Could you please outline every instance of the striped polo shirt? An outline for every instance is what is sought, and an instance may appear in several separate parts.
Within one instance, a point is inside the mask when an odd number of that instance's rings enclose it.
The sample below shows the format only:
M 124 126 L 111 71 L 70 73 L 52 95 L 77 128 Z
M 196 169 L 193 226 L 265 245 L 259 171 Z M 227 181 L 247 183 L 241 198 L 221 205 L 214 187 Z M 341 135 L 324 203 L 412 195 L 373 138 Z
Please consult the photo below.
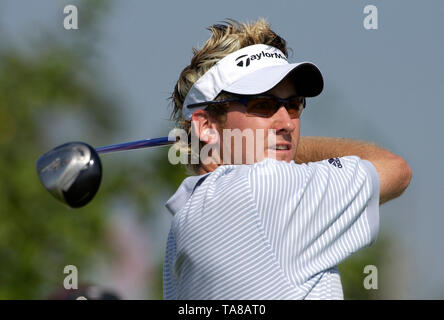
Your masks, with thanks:
M 173 217 L 166 248 L 163 281 L 164 299 L 343 299 L 342 287 L 337 267 L 340 262 L 358 250 L 375 242 L 379 227 L 379 179 L 375 168 L 370 162 L 354 156 L 343 157 L 305 164 L 267 159 L 251 165 L 224 165 L 205 175 L 187 177 L 166 205 Z

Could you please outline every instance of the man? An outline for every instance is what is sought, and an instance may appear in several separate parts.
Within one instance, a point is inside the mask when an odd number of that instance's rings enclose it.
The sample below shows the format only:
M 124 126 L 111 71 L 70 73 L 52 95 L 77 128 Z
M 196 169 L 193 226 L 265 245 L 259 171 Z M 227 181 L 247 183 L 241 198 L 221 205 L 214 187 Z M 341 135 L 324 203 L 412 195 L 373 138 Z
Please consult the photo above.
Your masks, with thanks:
M 411 169 L 403 159 L 373 144 L 343 139 L 312 137 L 300 137 L 300 120 L 305 104 L 305 98 L 317 96 L 323 90 L 323 80 L 319 69 L 311 63 L 290 64 L 287 60 L 286 42 L 272 31 L 263 19 L 250 24 L 230 23 L 211 27 L 212 36 L 200 50 L 195 50 L 191 63 L 181 74 L 173 94 L 174 109 L 173 117 L 179 125 L 199 139 L 201 148 L 196 151 L 189 145 L 183 146 L 190 159 L 199 158 L 200 162 L 189 165 L 189 169 L 197 175 L 186 179 L 165 206 L 174 214 L 167 245 L 164 269 L 164 298 L 169 299 L 343 299 L 342 287 L 336 266 L 351 254 L 375 241 L 379 226 L 379 204 L 399 196 L 408 185 L 411 177 Z M 231 135 L 224 135 L 225 131 L 235 132 L 252 131 L 252 140 L 239 147 L 233 146 Z M 248 139 L 243 135 L 242 143 Z

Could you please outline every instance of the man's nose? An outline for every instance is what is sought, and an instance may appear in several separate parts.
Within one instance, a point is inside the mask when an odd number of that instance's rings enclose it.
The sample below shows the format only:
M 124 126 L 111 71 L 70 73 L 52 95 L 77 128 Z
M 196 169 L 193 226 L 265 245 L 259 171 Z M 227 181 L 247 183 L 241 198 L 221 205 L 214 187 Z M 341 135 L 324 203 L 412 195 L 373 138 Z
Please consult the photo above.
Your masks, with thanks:
M 277 134 L 282 133 L 291 133 L 296 127 L 294 122 L 291 118 L 285 106 L 283 104 L 275 113 L 272 117 L 273 121 L 273 129 L 275 129 Z

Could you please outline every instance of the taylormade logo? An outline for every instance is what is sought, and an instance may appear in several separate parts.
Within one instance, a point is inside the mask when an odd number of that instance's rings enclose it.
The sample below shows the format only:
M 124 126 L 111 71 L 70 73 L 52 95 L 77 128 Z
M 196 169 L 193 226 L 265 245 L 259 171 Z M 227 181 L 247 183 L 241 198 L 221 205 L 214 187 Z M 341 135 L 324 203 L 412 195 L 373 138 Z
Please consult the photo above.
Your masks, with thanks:
M 271 53 L 263 51 L 258 54 L 253 54 L 249 56 L 247 55 L 242 55 L 235 59 L 236 63 L 237 66 L 242 67 L 247 67 L 249 66 L 251 61 L 257 60 L 261 60 L 263 58 L 277 58 L 287 60 L 285 56 L 280 54 L 276 52 L 272 53 Z

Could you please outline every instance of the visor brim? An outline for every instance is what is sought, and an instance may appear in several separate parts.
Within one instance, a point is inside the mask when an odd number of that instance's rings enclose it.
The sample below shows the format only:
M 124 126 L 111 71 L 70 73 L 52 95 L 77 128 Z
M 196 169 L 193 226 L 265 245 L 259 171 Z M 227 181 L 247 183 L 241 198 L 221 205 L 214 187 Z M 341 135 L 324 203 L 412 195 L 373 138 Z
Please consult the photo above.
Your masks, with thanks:
M 322 92 L 324 83 L 322 75 L 319 69 L 313 64 L 309 62 L 304 62 L 300 63 L 280 65 L 263 68 L 253 72 L 245 76 L 224 89 L 226 92 L 245 95 L 260 94 L 270 90 L 282 81 L 287 76 L 291 77 L 295 84 L 298 95 L 306 97 L 314 97 L 318 95 Z

